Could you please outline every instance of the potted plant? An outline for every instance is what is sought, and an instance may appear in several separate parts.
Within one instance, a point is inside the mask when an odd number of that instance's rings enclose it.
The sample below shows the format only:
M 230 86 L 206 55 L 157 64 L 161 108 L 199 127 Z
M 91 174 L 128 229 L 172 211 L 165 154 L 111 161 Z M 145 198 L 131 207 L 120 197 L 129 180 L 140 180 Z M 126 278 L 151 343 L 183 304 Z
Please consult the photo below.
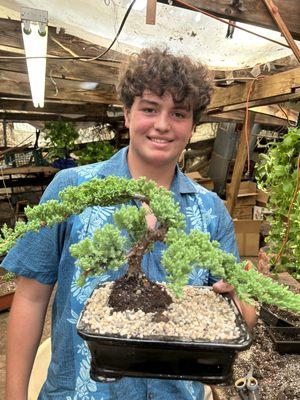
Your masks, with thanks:
M 46 122 L 44 127 L 46 132 L 45 134 L 45 138 L 47 145 L 49 148 L 49 157 L 53 162 L 53 166 L 60 169 L 72 167 L 76 165 L 70 154 L 74 151 L 76 147 L 75 143 L 79 136 L 79 134 L 75 128 L 75 125 L 71 122 L 57 121 L 52 122 Z
M 299 189 L 300 181 L 300 128 L 292 128 L 282 137 L 282 141 L 272 144 L 267 154 L 261 154 L 261 161 L 258 165 L 256 175 L 259 188 L 265 190 L 271 194 L 268 203 L 268 208 L 272 213 L 267 219 L 270 224 L 270 230 L 266 240 L 268 245 L 266 248 L 267 251 L 266 258 L 271 268 L 274 273 L 286 271 L 290 273 L 299 281 L 300 275 L 299 223 L 300 205 L 300 193 Z M 260 313 L 262 318 L 268 325 L 285 327 L 299 324 L 299 317 L 292 314 L 273 305 L 263 304 Z
M 116 150 L 109 141 L 97 141 L 95 142 L 90 142 L 85 144 L 83 148 L 74 152 L 77 157 L 79 157 L 77 161 L 78 165 L 84 165 L 102 161 L 104 161 L 112 157 Z
M 256 177 L 259 188 L 268 192 L 270 196 L 267 204 L 268 208 L 272 213 L 267 219 L 270 223 L 270 230 L 266 240 L 268 245 L 266 248 L 270 258 L 269 263 L 274 272 L 289 271 L 298 281 L 300 278 L 300 256 L 299 237 L 300 193 L 299 189 L 300 181 L 300 128 L 292 128 L 282 137 L 282 141 L 272 144 L 267 154 L 260 154 L 261 159 L 256 171 Z
M 84 285 L 87 276 L 100 274 L 107 270 L 120 268 L 124 263 L 129 262 L 127 272 L 122 278 L 101 288 L 100 293 L 108 293 L 106 303 L 110 309 L 111 316 L 123 312 L 127 313 L 130 319 L 133 311 L 138 310 L 141 315 L 151 312 L 155 323 L 163 325 L 168 316 L 167 312 L 178 296 L 191 296 L 186 291 L 185 286 L 188 282 L 188 276 L 194 265 L 204 265 L 215 275 L 223 278 L 235 286 L 237 294 L 242 300 L 250 301 L 254 298 L 267 303 L 277 304 L 300 314 L 300 296 L 292 292 L 252 268 L 245 268 L 245 263 L 237 263 L 233 255 L 223 252 L 216 241 L 210 242 L 208 234 L 193 229 L 186 235 L 184 218 L 170 192 L 143 178 L 132 180 L 112 176 L 105 179 L 94 179 L 75 187 L 69 186 L 60 193 L 60 201 L 51 200 L 41 205 L 26 209 L 27 223 L 18 222 L 13 230 L 5 226 L 2 231 L 3 237 L 0 243 L 0 251 L 5 252 L 12 247 L 16 240 L 30 230 L 37 231 L 43 227 L 60 223 L 73 214 L 80 214 L 85 208 L 97 205 L 106 206 L 116 204 L 127 203 L 132 200 L 145 203 L 158 220 L 155 229 L 149 229 L 145 221 L 147 211 L 145 207 L 123 205 L 114 213 L 115 225 L 108 224 L 94 232 L 94 236 L 71 246 L 70 250 L 82 272 L 77 284 Z M 228 379 L 232 363 L 237 351 L 250 346 L 249 334 L 240 316 L 233 304 L 232 319 L 237 321 L 237 334 L 225 339 L 223 335 L 211 340 L 203 332 L 197 337 L 186 341 L 175 335 L 167 340 L 161 333 L 153 337 L 146 338 L 133 336 L 125 332 L 118 335 L 92 332 L 89 317 L 88 301 L 87 314 L 83 313 L 78 324 L 78 331 L 90 344 L 92 355 L 92 376 L 96 379 L 103 375 L 117 377 L 121 375 L 138 376 L 154 376 L 154 368 L 157 377 L 185 379 L 197 379 L 210 382 L 219 382 Z M 161 262 L 167 273 L 168 285 L 150 282 L 143 273 L 141 266 L 143 257 L 157 241 L 163 242 L 165 246 Z M 226 300 L 215 297 L 211 304 L 226 308 Z M 117 364 L 111 364 L 112 354 L 116 356 Z M 206 289 L 206 296 L 210 296 L 212 291 Z M 137 367 L 135 363 L 137 359 L 141 360 Z M 99 365 L 102 359 L 108 363 Z M 193 300 L 186 309 L 192 306 Z

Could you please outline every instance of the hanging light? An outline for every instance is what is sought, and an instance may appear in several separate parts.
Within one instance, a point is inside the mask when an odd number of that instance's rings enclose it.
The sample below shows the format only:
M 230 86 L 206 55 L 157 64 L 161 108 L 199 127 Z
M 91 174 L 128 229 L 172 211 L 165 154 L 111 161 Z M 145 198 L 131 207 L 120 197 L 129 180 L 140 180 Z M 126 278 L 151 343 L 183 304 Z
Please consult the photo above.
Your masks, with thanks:
M 48 24 L 48 12 L 29 8 L 21 8 L 21 21 L 22 33 L 25 51 L 29 80 L 34 107 L 44 107 L 45 85 L 46 64 L 48 29 L 47 22 Z

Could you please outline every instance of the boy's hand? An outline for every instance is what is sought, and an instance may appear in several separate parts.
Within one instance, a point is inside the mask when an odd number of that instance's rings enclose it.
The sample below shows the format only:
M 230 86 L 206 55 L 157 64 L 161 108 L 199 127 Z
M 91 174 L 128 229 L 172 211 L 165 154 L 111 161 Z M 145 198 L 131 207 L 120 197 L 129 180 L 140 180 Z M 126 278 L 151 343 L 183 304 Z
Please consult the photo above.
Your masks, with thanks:
M 234 286 L 233 286 L 222 279 L 223 280 L 220 280 L 214 284 L 213 285 L 213 290 L 217 293 L 227 293 L 232 297 L 234 297 L 235 291 Z
M 241 301 L 237 296 L 235 292 L 234 286 L 233 286 L 225 281 L 224 280 L 220 280 L 213 285 L 213 290 L 217 293 L 227 293 L 234 301 L 239 310 L 245 318 L 246 322 L 250 329 L 255 325 L 257 319 L 255 309 L 256 308 L 252 306 Z

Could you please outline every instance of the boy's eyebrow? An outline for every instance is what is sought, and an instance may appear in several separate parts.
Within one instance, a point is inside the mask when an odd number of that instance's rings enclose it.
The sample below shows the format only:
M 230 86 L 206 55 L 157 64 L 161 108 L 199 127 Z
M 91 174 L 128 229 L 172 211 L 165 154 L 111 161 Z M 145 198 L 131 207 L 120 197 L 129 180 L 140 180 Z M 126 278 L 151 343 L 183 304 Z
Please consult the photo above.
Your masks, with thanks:
M 149 105 L 158 105 L 158 102 L 146 99 L 143 99 L 142 97 L 141 102 L 141 103 L 145 103 Z
M 182 103 L 175 103 L 174 109 L 179 109 L 189 111 L 190 109 L 191 108 Z M 159 105 L 159 103 L 153 100 L 146 99 L 142 98 L 141 101 L 141 103 L 145 103 L 149 105 L 155 105 L 155 106 Z

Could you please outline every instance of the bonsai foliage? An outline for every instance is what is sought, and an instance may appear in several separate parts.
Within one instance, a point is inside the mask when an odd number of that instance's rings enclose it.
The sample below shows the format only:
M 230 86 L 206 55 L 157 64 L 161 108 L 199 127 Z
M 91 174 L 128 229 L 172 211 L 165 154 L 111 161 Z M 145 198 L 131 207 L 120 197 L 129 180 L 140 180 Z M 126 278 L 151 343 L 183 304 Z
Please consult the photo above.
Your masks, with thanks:
M 86 238 L 80 242 L 71 246 L 70 251 L 73 256 L 77 258 L 76 264 L 81 268 L 82 273 L 79 279 L 79 284 L 84 284 L 86 277 L 90 275 L 98 275 L 109 269 L 119 269 L 127 260 L 128 264 L 127 276 L 143 277 L 141 262 L 145 254 L 150 251 L 153 244 L 157 241 L 162 241 L 167 245 L 162 257 L 162 264 L 166 270 L 170 288 L 175 294 L 180 295 L 184 285 L 188 283 L 188 277 L 193 267 L 198 266 L 211 269 L 212 274 L 225 279 L 235 286 L 238 296 L 242 299 L 249 302 L 252 298 L 300 313 L 300 297 L 272 280 L 253 269 L 245 270 L 245 263 L 237 264 L 234 256 L 221 250 L 218 242 L 209 240 L 209 235 L 193 229 L 187 235 L 184 230 L 185 224 L 184 215 L 180 214 L 179 205 L 174 202 L 172 194 L 163 188 L 158 188 L 155 183 L 141 178 L 137 180 L 129 180 L 117 177 L 109 177 L 105 179 L 94 179 L 75 187 L 69 186 L 60 193 L 60 201 L 52 200 L 32 208 L 27 207 L 25 212 L 29 223 L 18 222 L 14 230 L 6 227 L 2 230 L 3 238 L 0 242 L 0 253 L 4 253 L 14 245 L 15 241 L 29 231 L 39 231 L 42 227 L 49 226 L 62 222 L 71 215 L 80 213 L 86 208 L 92 206 L 106 206 L 125 203 L 134 201 L 147 204 L 149 211 L 144 207 L 138 207 L 134 205 L 122 205 L 114 214 L 115 225 L 107 224 L 103 228 L 95 230 L 93 238 Z M 145 219 L 146 213 L 150 211 L 157 217 L 157 223 L 155 229 L 148 228 Z
M 267 154 L 262 154 L 261 162 L 257 169 L 257 174 L 259 187 L 270 192 L 271 196 L 268 205 L 273 214 L 268 219 L 271 225 L 271 229 L 267 238 L 268 243 L 270 248 L 270 252 L 273 256 L 271 260 L 274 265 L 277 272 L 287 270 L 294 273 L 296 278 L 300 280 L 300 193 L 299 189 L 300 171 L 300 128 L 293 128 L 284 136 L 282 141 L 273 145 Z
M 51 158 L 56 159 L 58 158 L 67 159 L 70 157 L 70 153 L 76 148 L 75 142 L 78 138 L 79 134 L 76 130 L 74 124 L 71 122 L 57 121 L 45 123 L 45 128 L 46 132 L 45 137 L 47 144 L 50 148 L 49 154 Z

